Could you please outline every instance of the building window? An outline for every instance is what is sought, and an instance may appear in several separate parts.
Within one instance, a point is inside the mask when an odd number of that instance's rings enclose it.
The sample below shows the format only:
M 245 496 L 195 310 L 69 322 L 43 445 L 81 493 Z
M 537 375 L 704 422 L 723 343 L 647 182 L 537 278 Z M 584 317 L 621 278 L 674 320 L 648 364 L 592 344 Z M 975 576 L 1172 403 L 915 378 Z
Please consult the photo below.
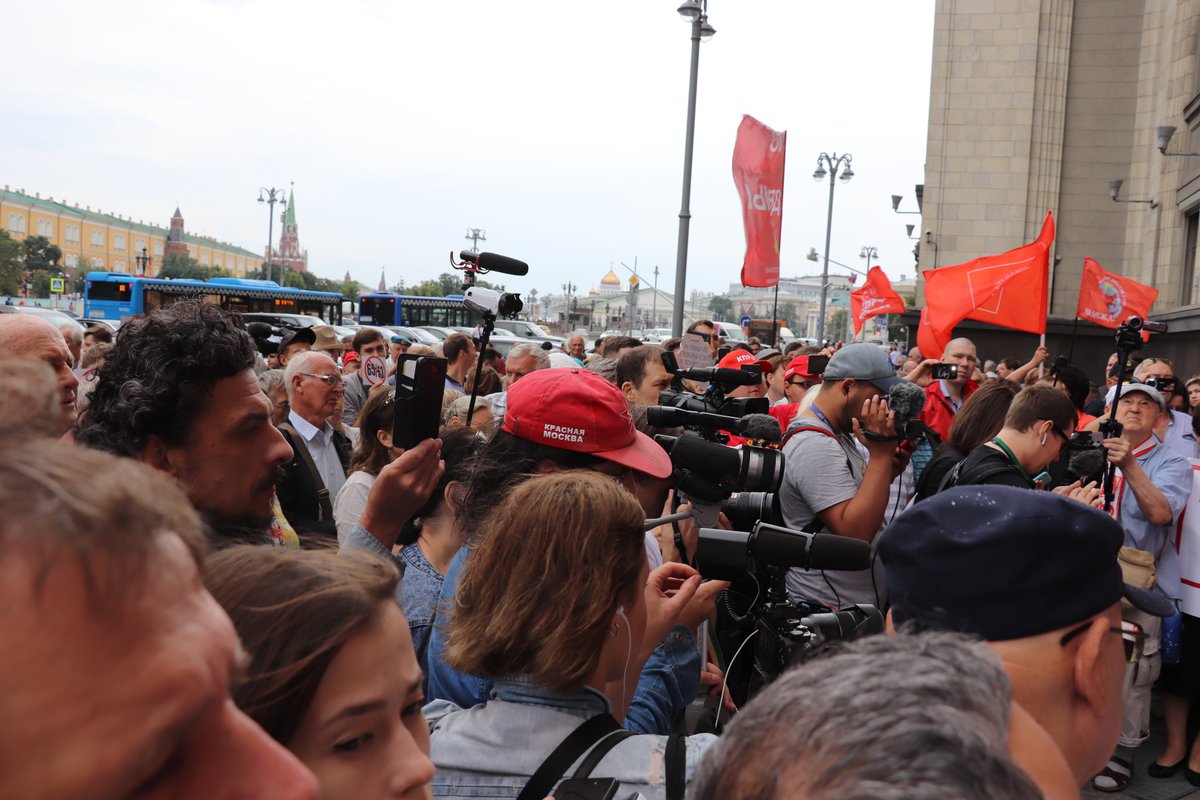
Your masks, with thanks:
M 10 213 L 8 219 L 8 230 L 13 233 L 25 234 L 26 230 L 26 223 L 24 214 Z
M 1185 218 L 1185 243 L 1180 285 L 1180 305 L 1188 305 L 1198 302 L 1195 282 L 1198 234 L 1200 234 L 1200 208 L 1195 208 L 1188 212 Z
M 65 238 L 68 243 L 73 243 L 78 244 L 80 241 L 80 225 L 67 224 L 65 232 Z
M 91 260 L 92 267 L 96 269 L 102 268 L 104 266 L 104 262 L 102 258 L 96 257 L 92 257 Z
M 74 254 L 67 254 L 65 257 L 65 262 L 66 266 L 70 269 L 74 269 L 78 265 L 79 259 L 78 255 Z
M 142 238 L 135 239 L 134 249 L 139 253 L 146 248 L 146 240 Z
M 123 260 L 119 260 L 113 263 L 113 267 L 114 271 L 120 272 L 126 270 L 126 264 Z
M 37 221 L 37 235 L 49 238 L 53 237 L 53 223 L 48 220 L 40 220 Z
M 214 258 L 214 267 L 218 268 L 222 268 L 223 264 L 222 259 L 219 255 Z
M 201 253 L 199 260 L 201 264 L 205 265 L 209 265 L 209 255 L 206 253 Z
M 119 252 L 123 252 L 125 248 L 125 236 L 121 234 L 114 234 L 113 241 L 113 249 Z
M 154 255 L 158 257 L 163 256 L 164 250 L 164 244 L 161 242 L 156 242 L 154 245 Z
M 102 230 L 93 229 L 90 236 L 90 242 L 93 247 L 104 247 L 104 234 Z

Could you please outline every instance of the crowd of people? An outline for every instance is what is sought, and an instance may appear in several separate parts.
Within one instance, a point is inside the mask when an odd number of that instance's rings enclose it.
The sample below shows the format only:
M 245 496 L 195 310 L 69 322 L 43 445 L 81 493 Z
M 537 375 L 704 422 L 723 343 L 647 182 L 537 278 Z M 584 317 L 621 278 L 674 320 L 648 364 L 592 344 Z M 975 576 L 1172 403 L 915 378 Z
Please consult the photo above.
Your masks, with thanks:
M 1140 767 L 1156 778 L 1182 772 L 1200 786 L 1200 747 L 1188 737 L 1188 709 L 1200 690 L 1200 619 L 1178 611 L 1190 586 L 1181 560 L 1180 521 L 1191 492 L 1200 378 L 1180 386 L 1170 362 L 1154 356 L 1105 367 L 1105 384 L 1040 348 L 1029 358 L 981 361 L 972 341 L 956 338 L 938 360 L 874 344 L 772 347 L 722 340 L 713 322 L 695 321 L 681 338 L 650 346 L 632 337 L 568 338 L 561 350 L 531 340 L 502 355 L 466 333 L 451 334 L 437 349 L 367 326 L 341 342 L 327 325 L 286 332 L 275 345 L 249 335 L 238 316 L 199 300 L 183 300 L 109 330 L 60 330 L 37 316 L 0 314 L 0 618 L 0 797 L 135 798 L 633 797 L 654 798 L 1072 798 L 1087 781 L 1105 792 L 1125 788 L 1149 731 L 1151 687 L 1162 691 L 1168 744 Z M 872 605 L 885 615 L 887 631 L 844 644 L 830 640 L 754 692 L 734 680 L 757 656 L 748 637 L 728 646 L 731 609 L 764 598 L 706 573 L 694 465 L 673 462 L 683 429 L 656 424 L 662 398 L 763 411 L 776 436 L 726 420 L 705 446 L 781 450 L 776 520 L 800 540 L 855 539 L 871 564 L 866 569 L 779 568 L 779 595 L 820 610 Z M 401 448 L 397 379 L 405 354 L 446 359 L 439 435 Z M 714 386 L 679 373 L 680 358 L 708 370 Z M 900 413 L 904 394 L 924 398 L 919 413 Z M 714 511 L 718 532 L 735 524 Z

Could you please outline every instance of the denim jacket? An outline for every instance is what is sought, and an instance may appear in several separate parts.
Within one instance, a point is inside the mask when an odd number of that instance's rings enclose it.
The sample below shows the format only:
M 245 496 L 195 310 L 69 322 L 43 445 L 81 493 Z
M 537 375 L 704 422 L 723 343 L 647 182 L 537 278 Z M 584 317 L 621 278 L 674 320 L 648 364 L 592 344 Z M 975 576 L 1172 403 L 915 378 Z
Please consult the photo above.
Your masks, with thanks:
M 700 669 L 699 654 L 692 634 L 682 626 L 677 626 L 656 648 L 643 666 L 635 693 L 625 719 L 624 728 L 635 733 L 667 735 L 671 733 L 673 720 L 699 691 Z M 442 625 L 434 625 L 429 641 L 427 675 L 427 695 L 430 700 L 446 700 L 463 709 L 487 702 L 492 693 L 493 683 L 491 679 L 461 673 L 448 666 L 442 658 L 446 632 Z M 457 582 L 465 566 L 469 551 L 465 545 L 456 555 L 445 575 L 438 614 L 444 619 L 447 608 L 453 609 Z
M 465 710 L 443 699 L 430 703 L 424 710 L 431 729 L 431 756 L 437 770 L 432 786 L 435 798 L 516 798 L 530 776 L 563 740 L 585 720 L 599 713 L 612 712 L 606 696 L 588 687 L 566 695 L 535 687 L 528 678 L 517 677 L 497 680 L 488 703 Z M 590 777 L 617 779 L 621 785 L 616 797 L 623 800 L 638 792 L 648 800 L 665 798 L 665 736 L 639 735 L 620 742 L 600 760 Z M 686 776 L 689 783 L 703 753 L 717 738 L 706 733 L 686 737 Z M 569 776 L 576 768 L 578 761 L 565 774 Z
M 360 549 L 369 551 L 394 561 L 402 573 L 402 578 L 396 589 L 396 598 L 407 619 L 419 663 L 423 671 L 428 672 L 428 647 L 443 579 L 415 543 L 404 547 L 398 556 L 394 556 L 372 535 L 360 525 L 356 525 L 347 536 L 342 549 Z

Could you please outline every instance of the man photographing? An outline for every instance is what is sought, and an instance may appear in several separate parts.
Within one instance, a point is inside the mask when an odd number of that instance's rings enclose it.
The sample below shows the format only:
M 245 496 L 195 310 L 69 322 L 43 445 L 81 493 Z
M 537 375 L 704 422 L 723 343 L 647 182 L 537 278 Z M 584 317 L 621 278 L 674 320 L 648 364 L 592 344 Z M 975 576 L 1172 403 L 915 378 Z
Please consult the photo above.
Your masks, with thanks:
M 796 530 L 818 530 L 872 542 L 881 529 L 889 495 L 889 484 L 907 465 L 911 448 L 899 446 L 892 411 L 883 395 L 900 382 L 882 349 L 866 342 L 843 347 L 831 359 L 823 375 L 822 385 L 812 406 L 793 421 L 783 450 L 786 462 L 784 477 L 779 496 L 786 526 Z M 880 589 L 884 586 L 873 570 L 848 572 L 796 569 L 789 571 L 786 584 L 791 599 L 816 601 L 833 608 L 861 602 L 881 605 Z M 870 457 L 864 460 L 855 442 L 865 447 Z

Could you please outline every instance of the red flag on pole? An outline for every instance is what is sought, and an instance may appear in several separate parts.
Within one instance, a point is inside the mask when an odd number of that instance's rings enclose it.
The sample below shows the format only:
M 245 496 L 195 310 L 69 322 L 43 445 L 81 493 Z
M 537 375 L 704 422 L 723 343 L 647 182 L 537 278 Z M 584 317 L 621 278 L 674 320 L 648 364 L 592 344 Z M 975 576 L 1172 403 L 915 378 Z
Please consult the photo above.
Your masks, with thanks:
M 1106 271 L 1099 263 L 1089 257 L 1085 258 L 1076 317 L 1109 328 L 1116 328 L 1130 315 L 1146 317 L 1158 294 L 1157 289 Z
M 1042 230 L 1035 242 L 999 255 L 981 257 L 965 263 L 924 272 L 926 305 L 922 312 L 918 335 L 918 346 L 925 358 L 940 358 L 955 326 L 965 318 L 984 321 L 1003 327 L 1038 333 L 1045 333 L 1050 247 L 1054 241 L 1055 229 L 1052 213 L 1047 212 Z
M 781 236 L 786 133 L 775 131 L 746 114 L 738 128 L 733 159 L 733 177 L 741 197 L 747 248 L 741 274 L 742 286 L 767 287 L 777 285 L 779 280 L 779 257 Z
M 867 319 L 883 314 L 894 313 L 903 313 L 906 309 L 903 299 L 893 290 L 887 277 L 879 265 L 869 268 L 866 280 L 862 287 L 850 293 L 851 309 L 855 333 L 859 333 Z

